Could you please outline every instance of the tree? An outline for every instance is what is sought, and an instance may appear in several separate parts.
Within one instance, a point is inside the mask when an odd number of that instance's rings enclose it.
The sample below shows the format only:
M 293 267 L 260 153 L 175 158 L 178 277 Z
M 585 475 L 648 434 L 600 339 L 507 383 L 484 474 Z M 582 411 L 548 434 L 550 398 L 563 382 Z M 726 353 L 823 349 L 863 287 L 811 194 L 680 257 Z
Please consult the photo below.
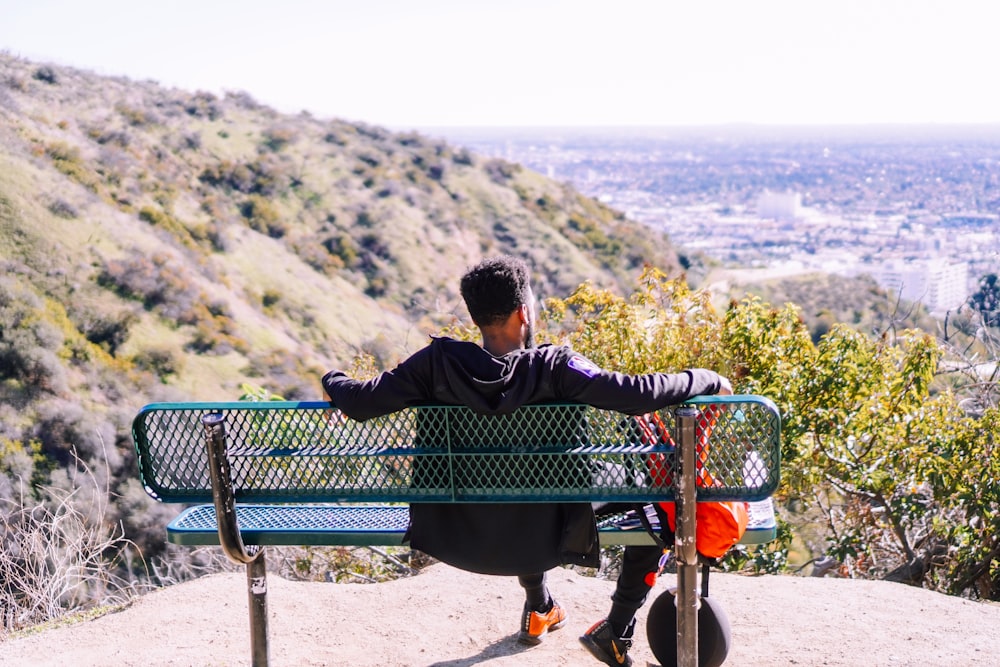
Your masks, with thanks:
M 782 484 L 776 498 L 798 544 L 805 544 L 810 556 L 830 555 L 842 563 L 841 571 L 853 577 L 891 579 L 963 596 L 1000 600 L 1000 451 L 1000 410 L 993 404 L 979 414 L 963 409 L 955 393 L 935 383 L 945 349 L 931 335 L 915 330 L 891 331 L 875 337 L 837 323 L 815 342 L 795 305 L 773 308 L 754 296 L 731 304 L 723 313 L 714 308 L 710 293 L 690 290 L 682 280 L 669 280 L 659 271 L 647 270 L 633 295 L 625 299 L 584 284 L 568 299 L 548 301 L 545 338 L 567 343 L 605 367 L 626 372 L 675 371 L 692 365 L 714 369 L 730 377 L 738 393 L 762 394 L 774 400 L 782 414 Z M 771 544 L 764 549 L 782 549 L 788 546 Z
M 988 274 L 980 278 L 978 285 L 979 289 L 969 297 L 968 305 L 982 315 L 986 325 L 992 327 L 1000 327 L 1000 281 L 996 274 Z

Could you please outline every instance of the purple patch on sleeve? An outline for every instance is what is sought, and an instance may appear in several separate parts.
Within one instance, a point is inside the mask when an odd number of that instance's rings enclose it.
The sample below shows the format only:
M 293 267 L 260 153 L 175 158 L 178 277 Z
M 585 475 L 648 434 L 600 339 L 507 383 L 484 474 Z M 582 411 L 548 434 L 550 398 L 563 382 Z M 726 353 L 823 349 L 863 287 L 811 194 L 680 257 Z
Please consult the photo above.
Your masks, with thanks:
M 568 367 L 589 378 L 591 378 L 600 373 L 600 368 L 590 361 L 578 355 L 573 355 L 568 362 Z

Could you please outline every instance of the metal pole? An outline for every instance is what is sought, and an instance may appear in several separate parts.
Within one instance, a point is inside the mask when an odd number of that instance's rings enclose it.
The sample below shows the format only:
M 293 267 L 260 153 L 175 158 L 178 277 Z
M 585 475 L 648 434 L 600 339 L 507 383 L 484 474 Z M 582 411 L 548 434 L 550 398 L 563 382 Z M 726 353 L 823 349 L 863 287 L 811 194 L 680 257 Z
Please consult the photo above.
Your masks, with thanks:
M 247 546 L 243 543 L 238 523 L 230 462 L 227 455 L 225 417 L 220 413 L 210 413 L 201 417 L 206 433 L 206 443 L 208 454 L 209 474 L 212 486 L 220 544 L 225 554 L 232 562 L 245 564 L 247 580 L 250 623 L 252 662 L 252 667 L 267 667 L 269 662 L 266 595 L 267 591 L 266 564 L 263 548 L 257 545 Z
M 696 408 L 683 406 L 675 409 L 678 481 L 675 497 L 676 519 L 675 545 L 677 560 L 677 590 L 675 600 L 677 607 L 677 645 L 678 667 L 698 667 L 698 609 L 700 602 L 698 594 L 698 557 L 696 543 L 696 481 L 697 477 L 696 462 L 696 423 L 699 412 Z
M 258 556 L 246 564 L 246 569 L 248 592 L 248 603 L 250 615 L 251 646 L 252 656 L 252 667 L 267 667 L 269 663 L 267 616 L 267 583 L 264 551 L 260 550 Z

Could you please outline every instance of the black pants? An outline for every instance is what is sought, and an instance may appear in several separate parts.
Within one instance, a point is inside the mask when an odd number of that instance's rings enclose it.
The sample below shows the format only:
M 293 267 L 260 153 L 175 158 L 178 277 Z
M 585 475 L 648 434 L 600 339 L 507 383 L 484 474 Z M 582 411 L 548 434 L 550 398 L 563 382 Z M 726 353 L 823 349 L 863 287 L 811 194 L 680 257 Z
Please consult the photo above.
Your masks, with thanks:
M 627 545 L 624 550 L 620 574 L 612 598 L 612 606 L 607 618 L 613 629 L 619 636 L 630 636 L 635 615 L 645 602 L 650 591 L 655 583 L 655 576 L 663 550 L 655 545 Z M 626 506 L 609 504 L 594 509 L 598 516 L 617 513 L 629 509 L 643 510 L 634 506 Z M 661 526 L 667 527 L 666 517 L 657 509 Z M 660 535 L 671 543 L 670 535 Z
M 621 570 L 612 599 L 612 606 L 607 618 L 614 629 L 621 637 L 630 635 L 629 629 L 639 608 L 643 605 L 655 581 L 650 575 L 657 571 L 659 560 L 663 551 L 656 546 L 625 546 Z

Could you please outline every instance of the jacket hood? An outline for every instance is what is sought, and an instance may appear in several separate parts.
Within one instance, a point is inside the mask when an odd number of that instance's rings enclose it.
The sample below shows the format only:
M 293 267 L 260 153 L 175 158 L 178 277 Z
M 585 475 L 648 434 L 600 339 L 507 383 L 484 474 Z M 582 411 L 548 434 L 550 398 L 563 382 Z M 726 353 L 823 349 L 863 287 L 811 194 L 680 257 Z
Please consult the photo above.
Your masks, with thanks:
M 484 414 L 508 414 L 521 406 L 534 394 L 540 378 L 539 372 L 542 367 L 541 359 L 536 350 L 516 350 L 502 356 L 495 356 L 477 344 L 448 338 L 434 338 L 431 344 L 434 368 L 439 374 L 441 395 L 448 396 L 450 402 L 467 405 L 475 411 Z

